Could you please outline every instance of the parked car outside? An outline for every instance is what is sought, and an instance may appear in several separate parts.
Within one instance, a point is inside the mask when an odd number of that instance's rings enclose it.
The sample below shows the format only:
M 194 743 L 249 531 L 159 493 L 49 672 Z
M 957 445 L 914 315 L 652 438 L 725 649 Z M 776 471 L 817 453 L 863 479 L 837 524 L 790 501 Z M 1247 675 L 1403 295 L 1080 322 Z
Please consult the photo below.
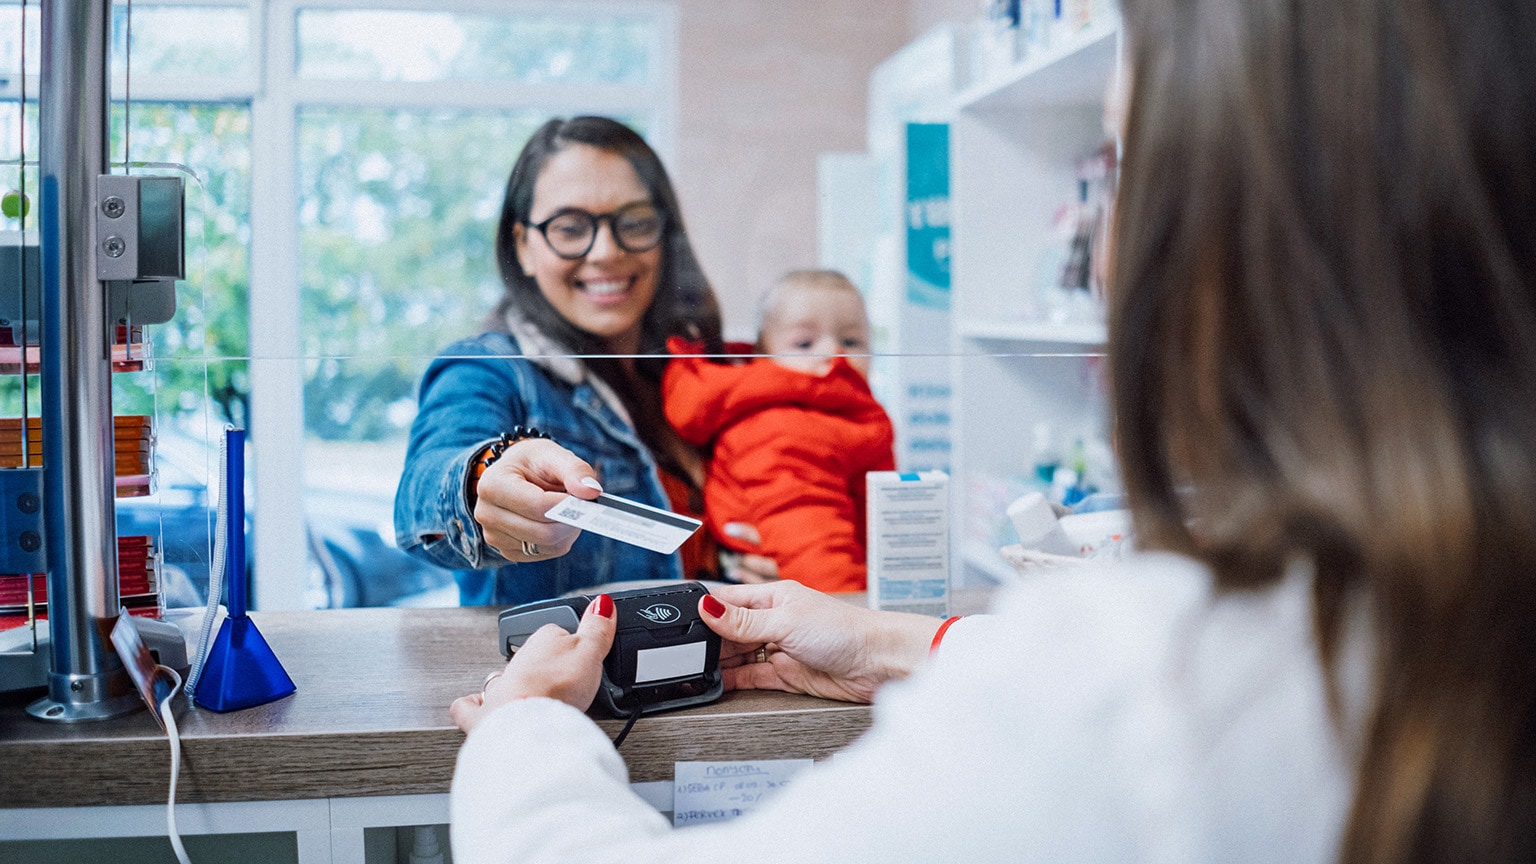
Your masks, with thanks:
M 305 543 L 309 551 L 305 605 L 314 608 L 404 605 L 454 605 L 458 600 L 451 572 L 408 555 L 393 544 L 392 503 L 387 497 L 335 490 L 305 489 Z M 176 431 L 160 431 L 155 445 L 156 493 L 146 497 L 116 499 L 118 535 L 149 535 L 154 538 L 160 556 L 158 573 L 166 607 L 205 606 L 214 546 L 219 447 Z M 247 544 L 247 579 L 255 579 L 261 562 L 252 559 L 252 544 Z M 259 515 L 247 508 L 246 535 Z

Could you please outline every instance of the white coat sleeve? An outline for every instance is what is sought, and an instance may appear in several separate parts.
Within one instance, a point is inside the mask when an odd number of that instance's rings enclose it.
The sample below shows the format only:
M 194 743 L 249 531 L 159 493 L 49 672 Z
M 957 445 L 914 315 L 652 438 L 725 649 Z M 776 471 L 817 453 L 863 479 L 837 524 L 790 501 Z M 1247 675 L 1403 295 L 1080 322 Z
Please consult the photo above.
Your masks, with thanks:
M 454 860 L 460 864 L 578 860 L 565 857 L 574 849 L 593 850 L 625 837 L 639 840 L 672 830 L 661 814 L 629 790 L 626 766 L 604 733 L 582 713 L 554 699 L 530 698 L 511 702 L 486 715 L 470 734 L 458 755 L 450 796 L 451 838 Z
M 1075 711 L 1035 710 L 1011 690 L 1031 683 L 999 657 L 993 621 L 966 620 L 952 627 L 930 672 L 884 689 L 877 703 L 874 728 L 850 748 L 798 775 L 790 786 L 756 812 L 727 823 L 677 829 L 629 789 L 624 763 L 600 729 L 577 710 L 549 699 L 523 699 L 497 709 L 479 724 L 460 751 L 451 797 L 453 855 L 459 864 L 552 864 L 579 860 L 595 864 L 800 862 L 1082 861 L 1132 859 L 1122 838 L 1090 830 L 1073 816 L 1103 817 L 1119 795 L 1114 770 L 1082 771 L 1081 754 L 1066 742 L 1081 742 Z

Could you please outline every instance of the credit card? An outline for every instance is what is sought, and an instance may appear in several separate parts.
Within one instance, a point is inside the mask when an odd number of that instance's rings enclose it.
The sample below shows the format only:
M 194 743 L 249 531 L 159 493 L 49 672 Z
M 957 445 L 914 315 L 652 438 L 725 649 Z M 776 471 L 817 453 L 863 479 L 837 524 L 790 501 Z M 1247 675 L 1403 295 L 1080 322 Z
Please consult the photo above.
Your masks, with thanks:
M 569 496 L 545 514 L 547 518 L 626 543 L 669 555 L 703 525 L 701 521 L 602 492 L 596 500 L 586 500 Z

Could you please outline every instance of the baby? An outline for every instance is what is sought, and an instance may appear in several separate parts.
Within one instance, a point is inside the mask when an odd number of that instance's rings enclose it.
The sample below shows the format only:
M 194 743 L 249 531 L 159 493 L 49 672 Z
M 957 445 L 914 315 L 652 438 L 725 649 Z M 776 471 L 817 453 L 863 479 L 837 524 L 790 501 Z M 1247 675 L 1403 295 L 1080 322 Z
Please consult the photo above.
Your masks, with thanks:
M 894 426 L 867 386 L 869 327 L 861 294 L 847 278 L 833 271 L 811 270 L 786 273 L 762 299 L 758 352 L 772 357 L 730 366 L 699 357 L 673 356 L 664 375 L 663 392 L 666 415 L 685 440 L 697 446 L 713 445 L 704 489 L 706 522 L 721 544 L 734 550 L 771 556 L 778 563 L 780 575 L 826 591 L 860 591 L 866 588 L 865 476 L 870 470 L 893 470 Z M 732 521 L 754 525 L 763 541 L 757 546 L 726 535 L 721 528 Z M 675 338 L 668 343 L 673 355 L 699 354 L 699 346 Z

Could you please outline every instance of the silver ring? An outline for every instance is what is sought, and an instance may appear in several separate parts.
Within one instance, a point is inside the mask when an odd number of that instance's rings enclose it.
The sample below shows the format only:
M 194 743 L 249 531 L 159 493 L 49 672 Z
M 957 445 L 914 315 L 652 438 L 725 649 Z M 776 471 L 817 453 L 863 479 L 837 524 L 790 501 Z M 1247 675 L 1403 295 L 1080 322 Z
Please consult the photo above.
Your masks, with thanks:
M 482 695 L 492 682 L 503 674 L 503 670 L 494 670 L 486 675 L 482 687 Z
M 537 545 L 526 540 L 520 540 L 522 552 L 529 557 L 536 557 L 540 555 L 540 551 Z
M 757 649 L 754 656 L 754 662 L 759 664 L 768 662 L 768 652 L 765 646 Z

